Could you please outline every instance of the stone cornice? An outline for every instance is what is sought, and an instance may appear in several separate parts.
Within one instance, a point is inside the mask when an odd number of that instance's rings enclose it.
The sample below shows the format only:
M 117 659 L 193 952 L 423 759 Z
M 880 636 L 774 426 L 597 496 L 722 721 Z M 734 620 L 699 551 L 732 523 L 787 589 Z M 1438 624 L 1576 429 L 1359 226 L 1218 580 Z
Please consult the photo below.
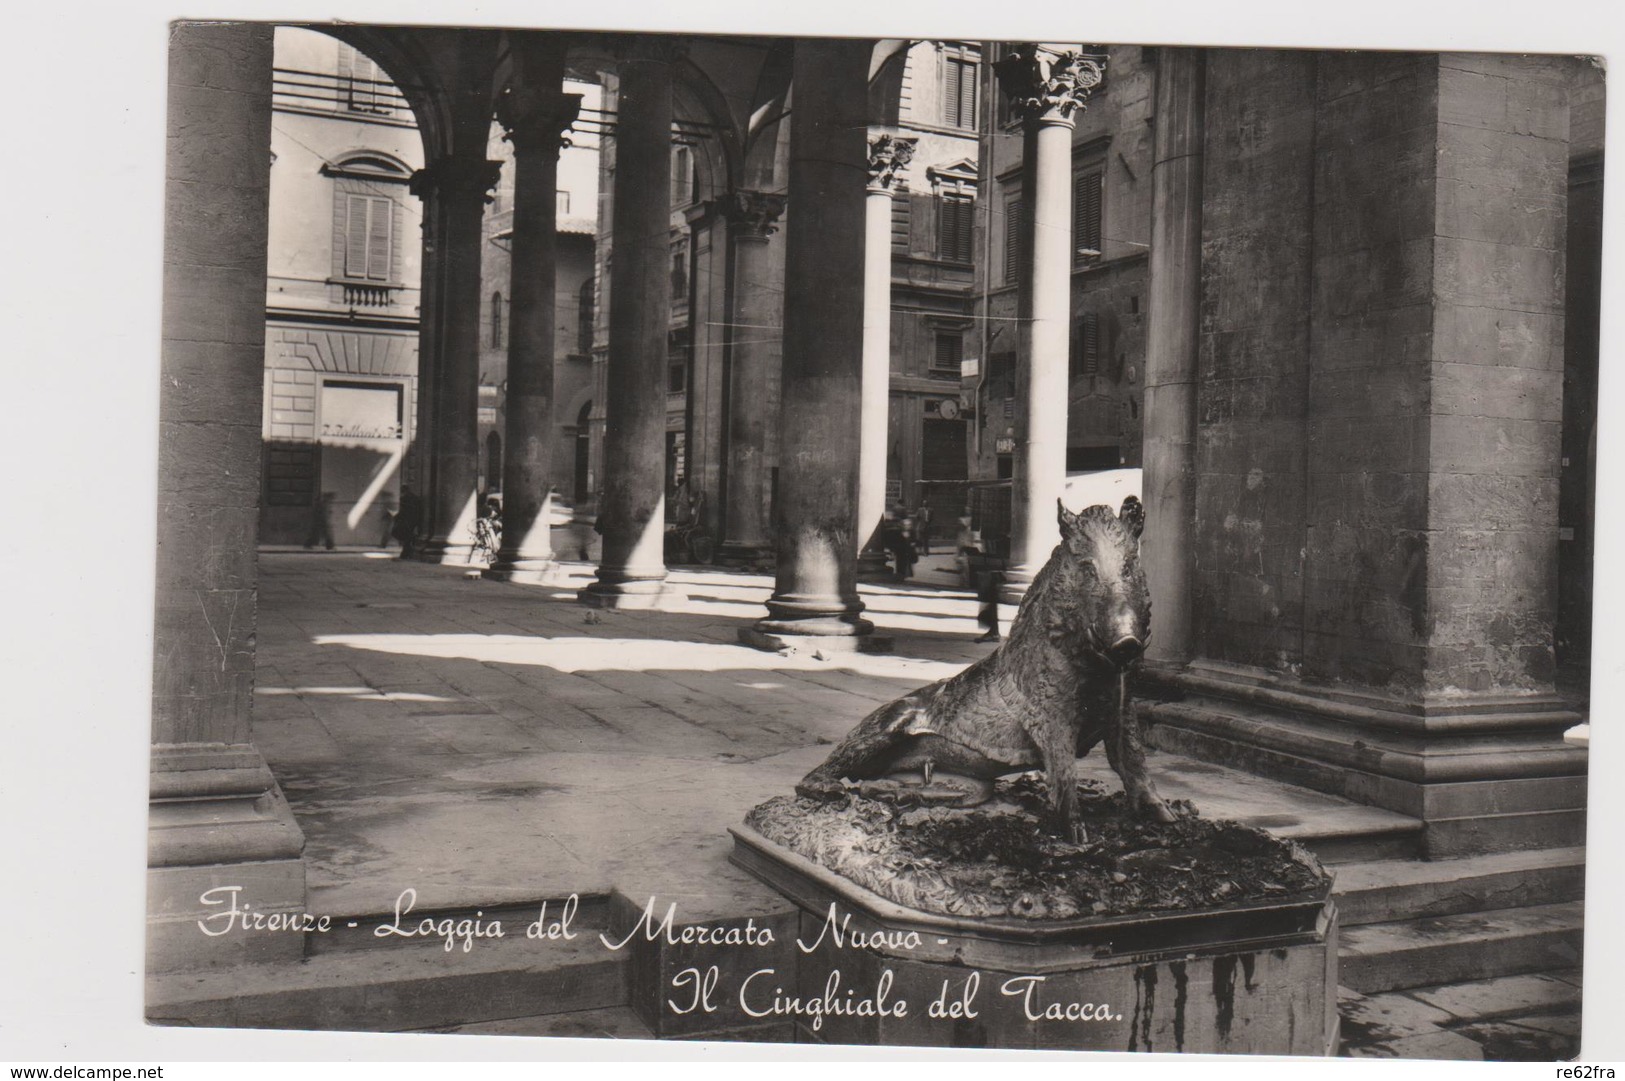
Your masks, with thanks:
M 1076 51 L 1055 52 L 1033 43 L 1022 43 L 1017 50 L 995 64 L 995 72 L 1016 116 L 1028 123 L 1071 124 L 1074 113 L 1084 108 L 1090 93 L 1103 79 L 1106 57 L 1099 54 L 1086 54 Z

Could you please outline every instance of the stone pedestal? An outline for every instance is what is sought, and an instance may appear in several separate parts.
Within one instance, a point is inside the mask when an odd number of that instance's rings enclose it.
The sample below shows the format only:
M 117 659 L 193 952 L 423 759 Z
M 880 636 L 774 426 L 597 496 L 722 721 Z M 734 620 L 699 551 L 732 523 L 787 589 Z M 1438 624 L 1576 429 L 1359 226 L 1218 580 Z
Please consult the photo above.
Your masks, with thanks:
M 1160 915 L 1044 921 L 958 918 L 911 910 L 867 891 L 742 826 L 735 828 L 733 860 L 795 903 L 801 916 L 792 972 L 784 964 L 759 974 L 738 992 L 755 1009 L 789 997 L 840 1004 L 879 1000 L 870 1017 L 830 1009 L 823 1017 L 793 1016 L 798 1040 L 829 1043 L 1165 1052 L 1328 1055 L 1336 1045 L 1336 909 L 1329 897 Z

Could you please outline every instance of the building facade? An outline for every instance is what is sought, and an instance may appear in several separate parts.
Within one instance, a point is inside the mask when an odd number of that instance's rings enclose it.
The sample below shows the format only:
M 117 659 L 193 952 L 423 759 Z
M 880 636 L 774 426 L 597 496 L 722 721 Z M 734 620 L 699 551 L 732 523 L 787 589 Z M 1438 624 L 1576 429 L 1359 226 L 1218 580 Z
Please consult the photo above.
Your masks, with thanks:
M 291 26 L 276 29 L 271 157 L 270 236 L 266 289 L 264 460 L 260 536 L 264 544 L 301 544 L 324 539 L 314 519 L 322 493 L 331 493 L 327 514 L 332 540 L 339 544 L 377 544 L 387 530 L 387 513 L 397 505 L 416 414 L 422 214 L 420 202 L 408 191 L 412 176 L 423 164 L 422 145 L 407 101 L 369 57 L 327 35 Z

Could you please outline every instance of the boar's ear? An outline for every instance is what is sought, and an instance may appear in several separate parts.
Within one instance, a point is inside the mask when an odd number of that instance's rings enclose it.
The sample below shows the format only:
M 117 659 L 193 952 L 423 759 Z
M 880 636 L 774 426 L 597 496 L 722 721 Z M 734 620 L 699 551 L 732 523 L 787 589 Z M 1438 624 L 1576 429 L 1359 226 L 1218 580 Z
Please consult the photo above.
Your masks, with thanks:
M 1059 525 L 1064 532 L 1072 530 L 1075 526 L 1077 521 L 1077 516 L 1069 512 L 1066 508 L 1062 500 L 1058 498 L 1057 503 Z
M 1140 538 L 1144 528 L 1145 512 L 1143 505 L 1137 497 L 1130 495 L 1123 501 L 1118 517 L 1136 539 Z

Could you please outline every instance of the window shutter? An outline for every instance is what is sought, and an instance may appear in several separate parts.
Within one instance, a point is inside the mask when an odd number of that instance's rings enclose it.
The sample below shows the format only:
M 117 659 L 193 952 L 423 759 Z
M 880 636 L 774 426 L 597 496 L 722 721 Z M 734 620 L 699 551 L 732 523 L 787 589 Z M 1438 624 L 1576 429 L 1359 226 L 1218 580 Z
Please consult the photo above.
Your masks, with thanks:
M 1005 208 L 1005 263 L 1004 276 L 1007 283 L 1020 281 L 1021 269 L 1023 200 L 1018 197 L 1007 201 Z
M 392 201 L 386 198 L 368 198 L 370 214 L 366 233 L 367 251 L 367 278 L 382 281 L 388 280 L 391 248 Z
M 1085 262 L 1097 257 L 1079 254 L 1081 250 L 1102 251 L 1101 203 L 1102 174 L 1099 170 L 1080 174 L 1075 178 L 1073 191 L 1074 243 L 1074 264 Z
M 963 62 L 958 65 L 961 71 L 960 84 L 960 111 L 958 126 L 965 128 L 975 128 L 977 80 L 976 76 L 977 66 L 969 62 Z
M 938 333 L 935 339 L 935 356 L 932 368 L 943 371 L 952 371 L 958 375 L 963 354 L 963 338 L 961 334 L 953 333 Z
M 347 208 L 345 231 L 345 253 L 344 272 L 347 277 L 366 278 L 367 241 L 368 233 L 367 224 L 370 200 L 362 195 L 349 195 L 346 200 Z
M 943 108 L 945 126 L 967 128 L 974 127 L 976 89 L 975 64 L 960 58 L 947 58 L 944 62 Z
M 1099 316 L 1094 313 L 1083 313 L 1076 327 L 1072 359 L 1072 373 L 1074 377 L 1097 374 L 1099 369 Z
M 970 201 L 959 197 L 944 197 L 939 202 L 939 233 L 938 256 L 946 260 L 968 262 L 972 259 L 972 217 L 974 204 Z
M 911 226 L 910 209 L 911 199 L 907 197 L 900 198 L 893 196 L 891 206 L 891 220 L 892 230 L 891 234 L 892 250 L 897 253 L 907 254 L 910 249 Z

